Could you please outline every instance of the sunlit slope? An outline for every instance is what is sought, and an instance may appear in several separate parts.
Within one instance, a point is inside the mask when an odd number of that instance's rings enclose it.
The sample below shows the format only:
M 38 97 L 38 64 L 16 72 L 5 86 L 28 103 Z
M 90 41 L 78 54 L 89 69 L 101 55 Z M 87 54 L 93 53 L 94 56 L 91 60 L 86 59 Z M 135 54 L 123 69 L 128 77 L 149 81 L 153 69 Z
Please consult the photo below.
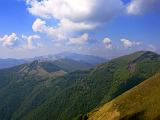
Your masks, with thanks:
M 88 120 L 159 120 L 160 118 L 160 74 L 158 74 L 143 82 L 137 86 L 121 95 L 110 102 L 97 109 L 90 113 L 89 112 L 89 116 Z

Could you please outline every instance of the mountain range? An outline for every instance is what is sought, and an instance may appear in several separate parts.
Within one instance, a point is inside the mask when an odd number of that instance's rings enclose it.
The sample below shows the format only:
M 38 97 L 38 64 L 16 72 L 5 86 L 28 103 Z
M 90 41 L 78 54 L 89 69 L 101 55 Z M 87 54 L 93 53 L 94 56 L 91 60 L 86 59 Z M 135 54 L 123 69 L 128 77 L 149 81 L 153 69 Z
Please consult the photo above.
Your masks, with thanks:
M 9 58 L 7 59 L 0 59 L 0 69 L 8 68 L 18 65 L 26 63 L 26 60 L 22 59 L 15 59 Z
M 85 59 L 75 60 L 77 57 L 71 62 L 68 57 L 60 57 L 60 59 L 52 61 L 36 60 L 32 62 L 5 69 L 0 70 L 0 120 L 88 120 L 132 120 L 133 117 L 137 117 L 141 120 L 146 119 L 143 117 L 147 115 L 147 119 L 153 118 L 158 120 L 160 114 L 152 111 L 158 111 L 160 107 L 158 102 L 159 96 L 158 88 L 160 67 L 160 55 L 156 53 L 148 51 L 140 51 L 135 53 L 116 58 L 97 65 L 92 66 L 90 69 L 78 68 L 83 66 L 73 62 L 79 62 Z M 133 108 L 131 103 L 135 103 L 135 108 Z M 156 102 L 157 108 L 152 104 Z M 157 94 L 152 97 L 153 93 Z M 64 62 L 58 62 L 62 60 Z M 89 60 L 88 63 L 92 63 Z M 135 99 L 131 102 L 134 97 Z
M 0 59 L 0 69 L 8 68 L 23 64 L 32 62 L 36 60 L 43 62 L 47 62 L 46 61 L 50 62 L 61 60 L 59 61 L 64 61 L 66 58 L 66 62 L 67 61 L 71 60 L 69 61 L 75 63 L 77 62 L 77 64 L 79 64 L 83 66 L 87 66 L 87 68 L 90 67 L 97 66 L 95 65 L 100 64 L 106 61 L 106 59 L 99 57 L 91 55 L 86 55 L 74 53 L 66 52 L 62 52 L 64 53 L 61 53 L 53 55 L 49 55 L 36 57 L 32 58 L 18 59 L 6 58 L 8 59 Z
M 106 59 L 99 57 L 91 55 L 87 55 L 75 53 L 67 52 L 63 52 L 58 54 L 52 55 L 42 56 L 29 59 L 32 61 L 34 60 L 47 61 L 53 61 L 61 59 L 68 59 L 80 62 L 82 62 L 90 64 L 94 66 L 98 64 L 100 64 L 106 61 Z

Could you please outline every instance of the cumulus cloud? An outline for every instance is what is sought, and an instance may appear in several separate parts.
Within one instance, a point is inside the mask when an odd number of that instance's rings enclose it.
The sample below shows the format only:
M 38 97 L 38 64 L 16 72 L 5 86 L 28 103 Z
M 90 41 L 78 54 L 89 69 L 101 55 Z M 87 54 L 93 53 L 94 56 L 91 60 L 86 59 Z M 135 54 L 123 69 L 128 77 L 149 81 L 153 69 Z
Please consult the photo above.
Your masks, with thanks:
M 130 14 L 137 15 L 139 15 L 152 10 L 159 7 L 160 5 L 160 0 L 132 0 L 130 4 L 129 4 L 127 8 L 127 12 Z
M 1 41 L 3 46 L 7 47 L 11 47 L 14 46 L 14 45 L 19 38 L 17 37 L 16 33 L 13 33 L 9 35 L 4 35 L 1 39 L 0 37 L 0 41 Z
M 36 19 L 32 26 L 33 31 L 38 32 L 42 32 L 46 30 L 47 29 L 46 22 L 38 18 L 39 19 Z
M 123 8 L 123 4 L 121 0 L 73 0 L 40 0 L 26 0 L 26 4 L 27 2 L 29 12 L 34 15 L 37 16 L 45 18 L 52 18 L 60 20 L 65 19 L 63 18 L 73 21 L 99 22 L 103 22 L 107 21 L 113 17 L 115 15 Z
M 22 35 L 22 39 L 23 39 L 27 41 L 27 45 L 23 46 L 28 49 L 33 49 L 41 46 L 39 43 L 35 45 L 33 45 L 33 41 L 41 38 L 39 37 L 41 36 L 36 35 L 32 35 L 28 36 Z
M 150 44 L 151 45 L 148 45 L 149 50 L 154 51 L 156 51 L 156 47 L 154 45 Z
M 78 44 L 83 44 L 87 42 L 89 38 L 88 34 L 90 30 L 93 30 L 102 25 L 110 20 L 115 16 L 122 13 L 121 12 L 124 8 L 128 8 L 127 9 L 128 14 L 132 14 L 137 15 L 142 14 L 148 11 L 152 10 L 153 7 L 159 5 L 159 4 L 158 0 L 131 0 L 131 1 L 126 7 L 123 3 L 122 0 L 72 0 L 26 0 L 27 6 L 28 6 L 28 10 L 31 14 L 40 17 L 35 20 L 35 21 L 32 26 L 32 28 L 34 32 L 38 32 L 46 34 L 51 37 L 55 41 L 64 41 L 61 43 Z M 125 48 L 129 48 L 137 46 L 141 44 L 141 43 L 133 41 L 131 41 L 127 39 L 121 39 L 122 44 Z M 104 38 L 103 42 L 106 48 L 110 49 L 113 48 L 112 44 L 112 40 L 108 38 Z M 48 19 L 57 21 L 57 24 L 53 26 L 49 26 L 47 23 Z
M 64 41 L 61 43 L 78 44 L 82 44 L 88 41 L 89 37 L 87 33 L 91 30 L 95 30 L 97 27 L 101 26 L 105 23 L 106 23 L 110 20 L 117 15 L 122 13 L 122 11 L 126 9 L 129 15 L 130 14 L 135 14 L 135 15 L 144 13 L 145 12 L 151 10 L 154 5 L 159 4 L 158 0 L 131 0 L 131 1 L 128 5 L 124 5 L 122 1 L 123 0 L 26 0 L 27 8 L 30 13 L 35 16 L 40 17 L 35 20 L 35 21 L 32 26 L 33 31 L 46 34 L 51 37 L 54 41 Z M 124 48 L 130 48 L 141 44 L 141 43 L 133 41 L 131 41 L 127 39 L 121 39 L 122 44 L 123 43 Z M 103 42 L 106 48 L 110 49 L 113 47 L 111 39 L 107 38 L 104 38 Z M 49 26 L 47 23 L 48 19 L 56 21 L 58 23 L 53 26 Z
M 120 40 L 125 48 L 131 48 L 137 46 L 142 44 L 139 42 L 131 41 L 127 39 L 122 39 Z
M 26 0 L 27 5 L 28 7 L 28 11 L 33 15 L 40 17 L 41 19 L 38 18 L 33 24 L 32 29 L 33 27 L 33 31 L 38 32 L 44 33 L 50 36 L 56 40 L 68 40 L 71 38 L 76 38 L 75 34 L 80 35 L 77 33 L 81 32 L 81 37 L 85 33 L 90 30 L 93 30 L 103 24 L 107 22 L 119 13 L 124 7 L 123 2 L 120 0 Z M 49 26 L 46 24 L 46 20 L 42 20 L 42 19 L 46 19 L 57 20 L 58 22 L 57 24 L 53 26 Z
M 32 35 L 28 36 L 22 35 L 21 37 L 17 36 L 17 34 L 15 33 L 13 33 L 9 35 L 4 35 L 1 39 L 0 37 L 1 44 L 2 42 L 2 46 L 10 48 L 24 48 L 31 49 L 35 48 L 40 47 L 40 45 L 38 42 L 35 46 L 33 43 L 34 40 L 40 39 L 40 36 L 36 35 Z M 26 40 L 26 42 L 23 41 Z
M 104 37 L 103 43 L 105 44 L 105 48 L 110 49 L 113 47 L 112 44 L 112 43 L 111 39 L 106 37 L 105 39 Z
M 59 24 L 57 25 L 59 26 L 53 27 L 47 26 L 45 21 L 41 19 L 37 18 L 39 19 L 34 20 L 36 21 L 34 22 L 32 27 L 33 31 L 37 32 L 44 33 L 52 37 L 53 38 L 55 39 L 53 40 L 65 40 L 70 39 L 70 38 L 72 35 L 73 34 L 76 32 L 80 32 L 82 30 L 89 30 L 95 27 L 94 25 L 90 24 L 86 24 L 82 22 L 83 23 L 77 23 L 70 21 L 66 19 L 61 20 Z
M 58 28 L 54 28 L 46 25 L 46 21 L 42 20 L 38 18 L 39 19 L 36 19 L 32 26 L 33 31 L 36 32 L 44 33 L 48 35 L 49 36 L 50 36 L 56 40 L 65 39 L 65 35 L 61 32 L 60 32 Z
M 87 33 L 84 33 L 84 34 L 78 37 L 72 38 L 69 39 L 69 44 L 83 44 L 87 42 L 88 41 L 88 37 L 89 37 Z

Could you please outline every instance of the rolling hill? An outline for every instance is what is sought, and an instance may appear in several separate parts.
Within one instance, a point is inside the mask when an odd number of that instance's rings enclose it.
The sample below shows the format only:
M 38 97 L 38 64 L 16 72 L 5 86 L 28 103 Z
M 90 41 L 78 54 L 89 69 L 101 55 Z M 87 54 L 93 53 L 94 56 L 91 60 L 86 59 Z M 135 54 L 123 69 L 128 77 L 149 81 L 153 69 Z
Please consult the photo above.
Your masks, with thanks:
M 67 71 L 66 68 L 71 68 L 73 67 L 64 67 L 63 70 L 67 73 L 60 76 L 52 76 L 44 75 L 40 76 L 36 74 L 30 74 L 30 71 L 37 69 L 35 66 L 36 62 L 30 66 L 25 64 L 28 68 L 33 68 L 27 72 L 23 71 L 20 66 L 0 71 L 0 84 L 2 84 L 0 88 L 0 119 L 9 120 L 73 120 L 78 120 L 84 117 L 85 118 L 86 114 L 95 108 L 104 104 L 108 102 L 144 81 L 160 71 L 160 55 L 153 52 L 147 51 L 140 51 L 135 53 L 117 58 L 97 66 L 89 70 L 81 70 L 72 72 L 67 72 Z M 41 62 L 37 64 L 41 68 L 46 71 L 45 69 L 53 70 L 62 69 L 62 67 L 52 63 L 45 63 Z M 53 68 L 51 64 L 54 64 Z
M 159 103 L 160 97 L 160 74 L 157 74 L 143 82 L 137 86 L 126 92 L 120 96 L 111 101 L 112 102 L 107 103 L 101 107 L 96 109 L 92 112 L 90 112 L 88 116 L 88 120 L 159 120 L 160 118 L 160 101 Z

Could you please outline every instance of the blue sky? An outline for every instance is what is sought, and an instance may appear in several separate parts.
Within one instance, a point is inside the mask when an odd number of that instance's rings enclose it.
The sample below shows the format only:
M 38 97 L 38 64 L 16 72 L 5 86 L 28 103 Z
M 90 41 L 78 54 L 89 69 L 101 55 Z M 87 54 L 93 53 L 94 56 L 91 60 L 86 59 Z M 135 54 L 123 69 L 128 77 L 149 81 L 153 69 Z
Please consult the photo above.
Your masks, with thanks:
M 45 0 L 38 1 L 36 0 L 1 0 L 0 3 L 0 57 L 5 58 L 12 57 L 17 58 L 32 57 L 41 55 L 52 54 L 65 51 L 76 52 L 86 54 L 92 54 L 101 56 L 109 58 L 118 56 L 135 51 L 140 50 L 150 50 L 160 52 L 159 46 L 160 44 L 160 0 L 153 0 L 152 2 L 149 0 L 98 0 L 75 0 L 73 3 L 73 0 L 48 0 L 48 2 Z M 84 6 L 82 9 L 79 4 Z

